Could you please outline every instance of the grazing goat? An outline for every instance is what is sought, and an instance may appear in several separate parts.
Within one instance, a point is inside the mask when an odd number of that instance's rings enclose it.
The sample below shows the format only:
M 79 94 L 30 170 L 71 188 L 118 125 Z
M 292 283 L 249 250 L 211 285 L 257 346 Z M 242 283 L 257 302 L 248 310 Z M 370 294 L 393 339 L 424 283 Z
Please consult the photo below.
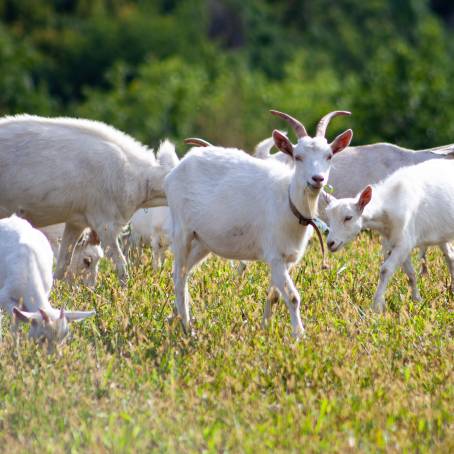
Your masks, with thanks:
M 158 270 L 161 266 L 165 251 L 170 245 L 170 241 L 171 221 L 169 207 L 155 207 L 157 208 L 141 209 L 136 212 L 131 219 L 130 224 L 130 234 L 126 241 L 125 255 L 130 255 L 134 251 L 140 256 L 144 245 L 151 245 L 152 249 L 153 270 Z
M 99 238 L 93 230 L 89 229 L 85 229 L 75 246 L 67 274 L 68 279 L 73 280 L 80 277 L 84 285 L 91 287 L 96 285 L 99 263 L 104 254 L 100 244 Z M 58 259 L 60 244 L 65 226 L 63 223 L 40 228 L 39 230 L 43 232 L 50 244 L 55 258 Z
M 0 120 L 0 204 L 8 213 L 19 212 L 37 228 L 62 222 L 66 223 L 55 274 L 56 278 L 62 279 L 69 265 L 74 247 L 84 228 L 89 227 L 98 233 L 104 252 L 113 260 L 120 280 L 124 283 L 127 277 L 126 263 L 118 242 L 118 235 L 137 209 L 167 205 L 163 188 L 164 178 L 171 169 L 157 163 L 153 152 L 129 136 L 101 122 L 69 118 L 45 118 L 34 116 L 20 115 L 13 117 L 6 117 Z
M 306 248 L 309 230 L 307 226 L 312 224 L 320 191 L 328 178 L 332 156 L 348 146 L 352 137 L 352 131 L 348 130 L 341 134 L 330 145 L 324 137 L 328 123 L 334 116 L 350 114 L 342 111 L 332 112 L 321 119 L 318 125 L 316 137 L 309 137 L 302 123 L 288 115 L 275 111 L 271 112 L 289 122 L 298 136 L 298 144 L 292 145 L 288 138 L 275 129 L 273 136 L 276 146 L 295 160 L 294 168 L 284 165 L 256 159 L 240 150 L 210 146 L 193 148 L 166 178 L 165 189 L 172 219 L 172 246 L 174 254 L 174 278 L 176 298 L 175 305 L 186 331 L 190 329 L 189 295 L 187 285 L 188 272 L 210 252 L 229 259 L 265 261 L 271 268 L 271 296 L 265 310 L 264 325 L 268 323 L 271 313 L 271 305 L 281 293 L 289 310 L 294 337 L 300 338 L 304 331 L 300 316 L 300 297 L 288 271 L 289 267 L 300 260 Z
M 29 333 L 30 337 L 37 339 L 43 338 L 47 340 L 50 348 L 61 341 L 69 333 L 68 322 L 84 319 L 94 314 L 94 311 L 85 312 L 81 311 L 67 311 L 54 309 L 50 304 L 49 299 L 52 283 L 52 274 L 53 254 L 49 243 L 43 233 L 31 226 L 29 222 L 13 215 L 8 218 L 0 220 L 0 309 L 16 315 L 17 320 L 32 323 Z M 1 310 L 0 312 L 0 328 L 1 326 Z M 23 310 L 18 307 L 22 305 Z
M 413 248 L 434 245 L 441 245 L 451 276 L 451 289 L 454 290 L 454 250 L 447 242 L 454 239 L 454 163 L 450 161 L 430 160 L 417 165 L 401 168 L 382 182 L 374 186 L 368 186 L 354 198 L 336 199 L 325 192 L 323 196 L 328 204 L 326 209 L 330 230 L 327 240 L 329 248 L 333 253 L 350 241 L 363 229 L 372 229 L 381 233 L 384 259 L 381 269 L 379 284 L 374 299 L 374 310 L 381 311 L 385 306 L 384 294 L 388 283 L 398 266 L 402 266 L 409 279 L 414 300 L 420 299 L 414 271 L 411 263 L 410 254 Z

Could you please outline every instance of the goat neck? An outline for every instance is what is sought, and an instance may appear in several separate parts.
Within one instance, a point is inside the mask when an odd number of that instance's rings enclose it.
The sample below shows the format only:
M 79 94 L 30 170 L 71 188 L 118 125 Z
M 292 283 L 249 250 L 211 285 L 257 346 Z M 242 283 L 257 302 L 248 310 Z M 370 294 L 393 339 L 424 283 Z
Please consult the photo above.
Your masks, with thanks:
M 383 235 L 387 236 L 389 224 L 388 220 L 388 216 L 381 202 L 379 197 L 374 197 L 371 201 L 365 208 L 362 217 L 362 229 L 369 229 L 374 230 L 378 232 Z
M 308 187 L 306 183 L 303 184 L 294 177 L 290 180 L 289 191 L 289 195 L 293 204 L 302 216 L 309 219 L 316 217 L 318 196 L 320 191 L 316 191 Z M 288 211 L 291 213 L 290 206 Z

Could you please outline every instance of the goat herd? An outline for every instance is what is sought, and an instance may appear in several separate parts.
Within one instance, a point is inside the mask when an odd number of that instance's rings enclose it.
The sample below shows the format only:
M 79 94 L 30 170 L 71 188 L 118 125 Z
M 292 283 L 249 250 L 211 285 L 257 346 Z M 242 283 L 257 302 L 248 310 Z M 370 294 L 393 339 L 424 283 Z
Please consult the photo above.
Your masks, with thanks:
M 422 258 L 428 245 L 438 245 L 442 250 L 454 282 L 454 250 L 449 243 L 454 237 L 454 146 L 415 151 L 384 143 L 350 148 L 353 133 L 349 128 L 329 143 L 325 137 L 327 127 L 333 117 L 351 114 L 345 111 L 334 111 L 324 116 L 318 124 L 315 137 L 310 137 L 302 123 L 289 115 L 273 110 L 272 114 L 286 121 L 297 134 L 297 143 L 293 145 L 284 133 L 274 129 L 272 137 L 259 143 L 253 156 L 239 149 L 214 146 L 201 139 L 187 139 L 187 143 L 195 145 L 180 162 L 173 144 L 166 140 L 160 145 L 157 155 L 129 136 L 101 122 L 68 118 L 45 118 L 23 115 L 0 119 L 0 248 L 0 308 L 14 315 L 17 321 L 31 322 L 30 337 L 47 339 L 49 345 L 55 345 L 68 334 L 68 322 L 92 316 L 95 311 L 70 311 L 54 309 L 48 301 L 53 279 L 81 277 L 86 285 L 95 285 L 99 260 L 104 252 L 114 263 L 120 281 L 124 284 L 128 278 L 126 258 L 144 242 L 152 242 L 154 269 L 160 266 L 163 248 L 171 245 L 174 257 L 175 310 L 187 332 L 191 329 L 190 302 L 187 279 L 191 269 L 211 252 L 228 259 L 266 262 L 271 267 L 271 282 L 262 323 L 269 324 L 272 305 L 282 296 L 289 310 L 294 337 L 299 338 L 305 333 L 300 315 L 300 297 L 288 271 L 300 260 L 315 229 L 323 249 L 323 241 L 314 220 L 317 213 L 329 226 L 327 246 L 333 253 L 350 241 L 363 229 L 373 229 L 381 234 L 384 258 L 373 308 L 381 312 L 385 306 L 384 294 L 391 276 L 400 265 L 409 277 L 413 300 L 420 299 L 410 255 L 414 247 L 420 247 Z M 123 252 L 119 242 L 129 222 L 129 235 Z M 322 189 L 328 183 L 333 186 L 337 199 Z M 57 259 L 54 277 L 52 273 L 54 253 Z M 273 144 L 281 151 L 270 155 Z

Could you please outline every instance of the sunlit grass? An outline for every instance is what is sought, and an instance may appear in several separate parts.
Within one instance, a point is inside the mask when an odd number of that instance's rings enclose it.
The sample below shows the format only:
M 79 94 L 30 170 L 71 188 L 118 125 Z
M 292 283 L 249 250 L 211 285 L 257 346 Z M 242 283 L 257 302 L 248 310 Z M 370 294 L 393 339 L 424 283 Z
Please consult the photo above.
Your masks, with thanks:
M 0 450 L 7 452 L 124 452 L 140 451 L 202 452 L 324 451 L 328 452 L 387 451 L 452 452 L 454 448 L 453 299 L 448 293 L 448 273 L 438 250 L 429 252 L 429 276 L 420 282 L 423 303 L 412 303 L 403 272 L 396 275 L 387 293 L 388 311 L 383 315 L 375 315 L 369 309 L 379 273 L 380 253 L 377 239 L 366 234 L 340 254 L 330 256 L 330 270 L 322 271 L 319 249 L 313 246 L 293 275 L 302 297 L 302 316 L 308 335 L 300 344 L 292 340 L 288 314 L 283 302 L 275 307 L 272 324 L 265 333 L 260 326 L 269 279 L 267 267 L 252 263 L 241 277 L 227 261 L 211 258 L 196 271 L 190 281 L 196 332 L 192 338 L 184 336 L 178 323 L 167 320 L 172 315 L 173 291 L 170 256 L 161 272 L 153 273 L 148 255 L 132 270 L 128 289 L 120 287 L 109 263 L 103 264 L 100 283 L 94 291 L 59 283 L 52 294 L 56 306 L 64 302 L 68 309 L 97 309 L 96 317 L 73 327 L 73 338 L 61 348 L 61 355 L 47 356 L 44 349 L 28 342 L 23 334 L 17 347 L 4 317 L 4 342 L 0 346 Z

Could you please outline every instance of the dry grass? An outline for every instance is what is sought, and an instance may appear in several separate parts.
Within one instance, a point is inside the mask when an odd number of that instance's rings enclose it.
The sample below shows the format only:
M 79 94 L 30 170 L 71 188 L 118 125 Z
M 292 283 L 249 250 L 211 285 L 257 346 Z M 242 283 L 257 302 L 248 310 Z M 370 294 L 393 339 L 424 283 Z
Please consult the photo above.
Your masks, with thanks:
M 419 283 L 424 303 L 411 303 L 405 277 L 399 272 L 387 293 L 388 311 L 381 317 L 368 310 L 376 283 L 380 260 L 377 238 L 366 235 L 340 254 L 330 257 L 331 269 L 321 272 L 318 247 L 311 247 L 306 259 L 293 273 L 302 296 L 302 314 L 308 337 L 295 345 L 284 303 L 277 306 L 271 328 L 265 333 L 260 326 L 268 280 L 266 266 L 254 264 L 240 278 L 225 260 L 210 259 L 197 270 L 190 282 L 196 326 L 196 337 L 184 337 L 178 323 L 168 323 L 173 301 L 170 259 L 159 274 L 153 274 L 148 257 L 132 273 L 128 290 L 120 288 L 107 263 L 96 291 L 60 285 L 54 290 L 54 301 L 65 302 L 68 308 L 97 309 L 97 317 L 75 327 L 73 337 L 61 350 L 61 355 L 47 356 L 42 348 L 29 343 L 22 334 L 18 348 L 4 323 L 4 340 L 0 347 L 0 450 L 7 452 L 131 452 L 135 451 L 198 452 L 261 452 L 265 451 L 348 452 L 388 451 L 454 452 L 453 299 L 447 292 L 448 275 L 439 251 L 431 251 L 429 258 L 430 275 Z

